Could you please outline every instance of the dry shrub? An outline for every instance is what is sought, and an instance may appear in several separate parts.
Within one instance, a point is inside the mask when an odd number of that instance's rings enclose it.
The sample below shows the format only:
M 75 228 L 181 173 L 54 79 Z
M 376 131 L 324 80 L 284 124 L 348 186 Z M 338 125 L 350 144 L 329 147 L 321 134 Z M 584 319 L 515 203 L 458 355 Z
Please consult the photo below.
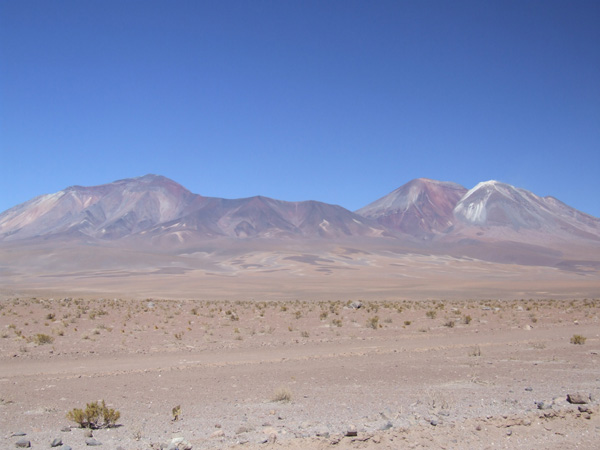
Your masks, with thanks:
M 120 418 L 120 412 L 113 409 L 109 409 L 106 405 L 104 400 L 100 403 L 96 402 L 88 403 L 85 410 L 75 408 L 67 413 L 67 419 L 77 423 L 83 428 L 92 428 L 90 429 L 107 428 L 112 427 L 116 425 L 116 421 Z
M 38 345 L 48 344 L 53 342 L 54 338 L 48 335 L 39 333 L 40 334 L 36 334 L 33 338 L 33 341 Z
M 271 399 L 274 402 L 282 402 L 286 403 L 291 401 L 292 399 L 292 394 L 290 390 L 282 387 L 283 388 L 278 388 L 274 393 Z

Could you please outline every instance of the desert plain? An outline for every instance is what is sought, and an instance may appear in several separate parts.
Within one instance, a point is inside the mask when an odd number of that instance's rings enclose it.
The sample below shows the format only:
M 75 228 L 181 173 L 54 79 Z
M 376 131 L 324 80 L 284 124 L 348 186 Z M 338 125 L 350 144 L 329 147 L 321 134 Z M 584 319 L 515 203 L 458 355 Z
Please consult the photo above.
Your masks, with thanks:
M 50 448 L 52 442 L 77 449 L 99 442 L 102 448 L 131 449 L 190 448 L 290 449 L 317 448 L 430 448 L 593 449 L 600 443 L 600 299 L 517 299 L 259 300 L 210 300 L 80 296 L 12 296 L 5 293 L 0 306 L 0 447 L 10 449 L 23 439 L 34 448 Z M 115 427 L 92 430 L 93 437 L 65 416 L 71 410 L 101 399 L 121 414 Z M 582 397 L 585 403 L 569 403 L 568 395 Z

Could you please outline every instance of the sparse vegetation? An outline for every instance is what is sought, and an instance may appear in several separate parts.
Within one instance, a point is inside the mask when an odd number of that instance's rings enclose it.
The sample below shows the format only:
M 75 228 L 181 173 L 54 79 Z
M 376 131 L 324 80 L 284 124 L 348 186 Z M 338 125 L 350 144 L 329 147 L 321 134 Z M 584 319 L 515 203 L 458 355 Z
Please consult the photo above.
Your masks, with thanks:
M 173 408 L 172 407 L 172 411 L 173 421 L 177 421 L 180 419 L 181 415 L 181 407 L 182 406 L 178 405 Z
M 367 327 L 374 329 L 378 329 L 380 325 L 379 324 L 379 316 L 373 316 L 367 320 Z
M 481 355 L 481 350 L 479 346 L 479 345 L 472 347 L 470 351 L 469 352 L 469 356 L 476 357 L 480 357 Z
M 101 428 L 106 428 L 115 426 L 117 421 L 120 417 L 120 412 L 107 407 L 104 400 L 100 403 L 97 402 L 87 403 L 85 410 L 75 408 L 67 413 L 67 419 L 76 423 L 83 428 L 90 428 L 94 429 Z
M 281 387 L 281 388 L 276 389 L 271 399 L 272 402 L 281 402 L 286 403 L 291 401 L 292 399 L 292 394 L 290 390 L 286 388 Z
M 54 341 L 53 337 L 46 334 L 38 333 L 33 338 L 33 342 L 38 345 L 50 344 Z
M 571 344 L 580 345 L 584 345 L 587 339 L 587 338 L 581 335 L 577 334 L 576 334 L 572 336 L 570 340 Z

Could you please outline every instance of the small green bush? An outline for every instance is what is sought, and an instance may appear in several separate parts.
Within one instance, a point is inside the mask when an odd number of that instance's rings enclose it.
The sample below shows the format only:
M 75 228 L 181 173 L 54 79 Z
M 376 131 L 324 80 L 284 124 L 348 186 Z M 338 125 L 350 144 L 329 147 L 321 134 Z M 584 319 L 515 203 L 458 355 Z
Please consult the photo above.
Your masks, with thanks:
M 66 416 L 68 420 L 78 423 L 83 428 L 92 428 L 90 429 L 107 428 L 112 427 L 116 425 L 116 421 L 120 418 L 120 412 L 113 409 L 109 409 L 106 405 L 103 399 L 101 403 L 95 402 L 87 404 L 85 410 L 75 408 L 68 412 Z

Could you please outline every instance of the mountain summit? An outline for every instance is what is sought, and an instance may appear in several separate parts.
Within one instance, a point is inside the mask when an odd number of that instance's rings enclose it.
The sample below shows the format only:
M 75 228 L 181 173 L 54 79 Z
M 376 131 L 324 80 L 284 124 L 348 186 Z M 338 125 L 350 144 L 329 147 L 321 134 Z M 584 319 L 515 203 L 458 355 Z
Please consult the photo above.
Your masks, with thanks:
M 136 178 L 119 180 L 109 184 L 91 187 L 72 186 L 53 194 L 42 195 L 6 211 L 0 215 L 0 239 L 20 239 L 50 235 L 84 235 L 107 239 L 116 239 L 175 218 L 197 197 L 180 185 L 165 177 L 154 175 L 147 175 Z
M 73 186 L 53 194 L 43 195 L 8 210 L 0 215 L 0 240 L 12 241 L 30 238 L 58 236 L 65 237 L 86 237 L 104 240 L 115 240 L 135 236 L 138 243 L 144 239 L 182 244 L 186 239 L 198 240 L 217 237 L 254 238 L 290 238 L 294 237 L 313 238 L 334 238 L 344 236 L 378 236 L 384 233 L 384 229 L 376 223 L 338 206 L 315 201 L 289 202 L 258 196 L 244 199 L 225 199 L 206 197 L 194 194 L 170 179 L 155 175 L 146 175 L 141 177 L 121 180 L 109 184 L 91 187 Z
M 457 183 L 436 181 L 424 178 L 420 178 L 411 181 L 376 201 L 356 211 L 361 216 L 373 219 L 386 227 L 417 237 L 428 237 L 449 231 L 454 223 L 453 209 L 462 196 L 466 193 L 467 189 Z

